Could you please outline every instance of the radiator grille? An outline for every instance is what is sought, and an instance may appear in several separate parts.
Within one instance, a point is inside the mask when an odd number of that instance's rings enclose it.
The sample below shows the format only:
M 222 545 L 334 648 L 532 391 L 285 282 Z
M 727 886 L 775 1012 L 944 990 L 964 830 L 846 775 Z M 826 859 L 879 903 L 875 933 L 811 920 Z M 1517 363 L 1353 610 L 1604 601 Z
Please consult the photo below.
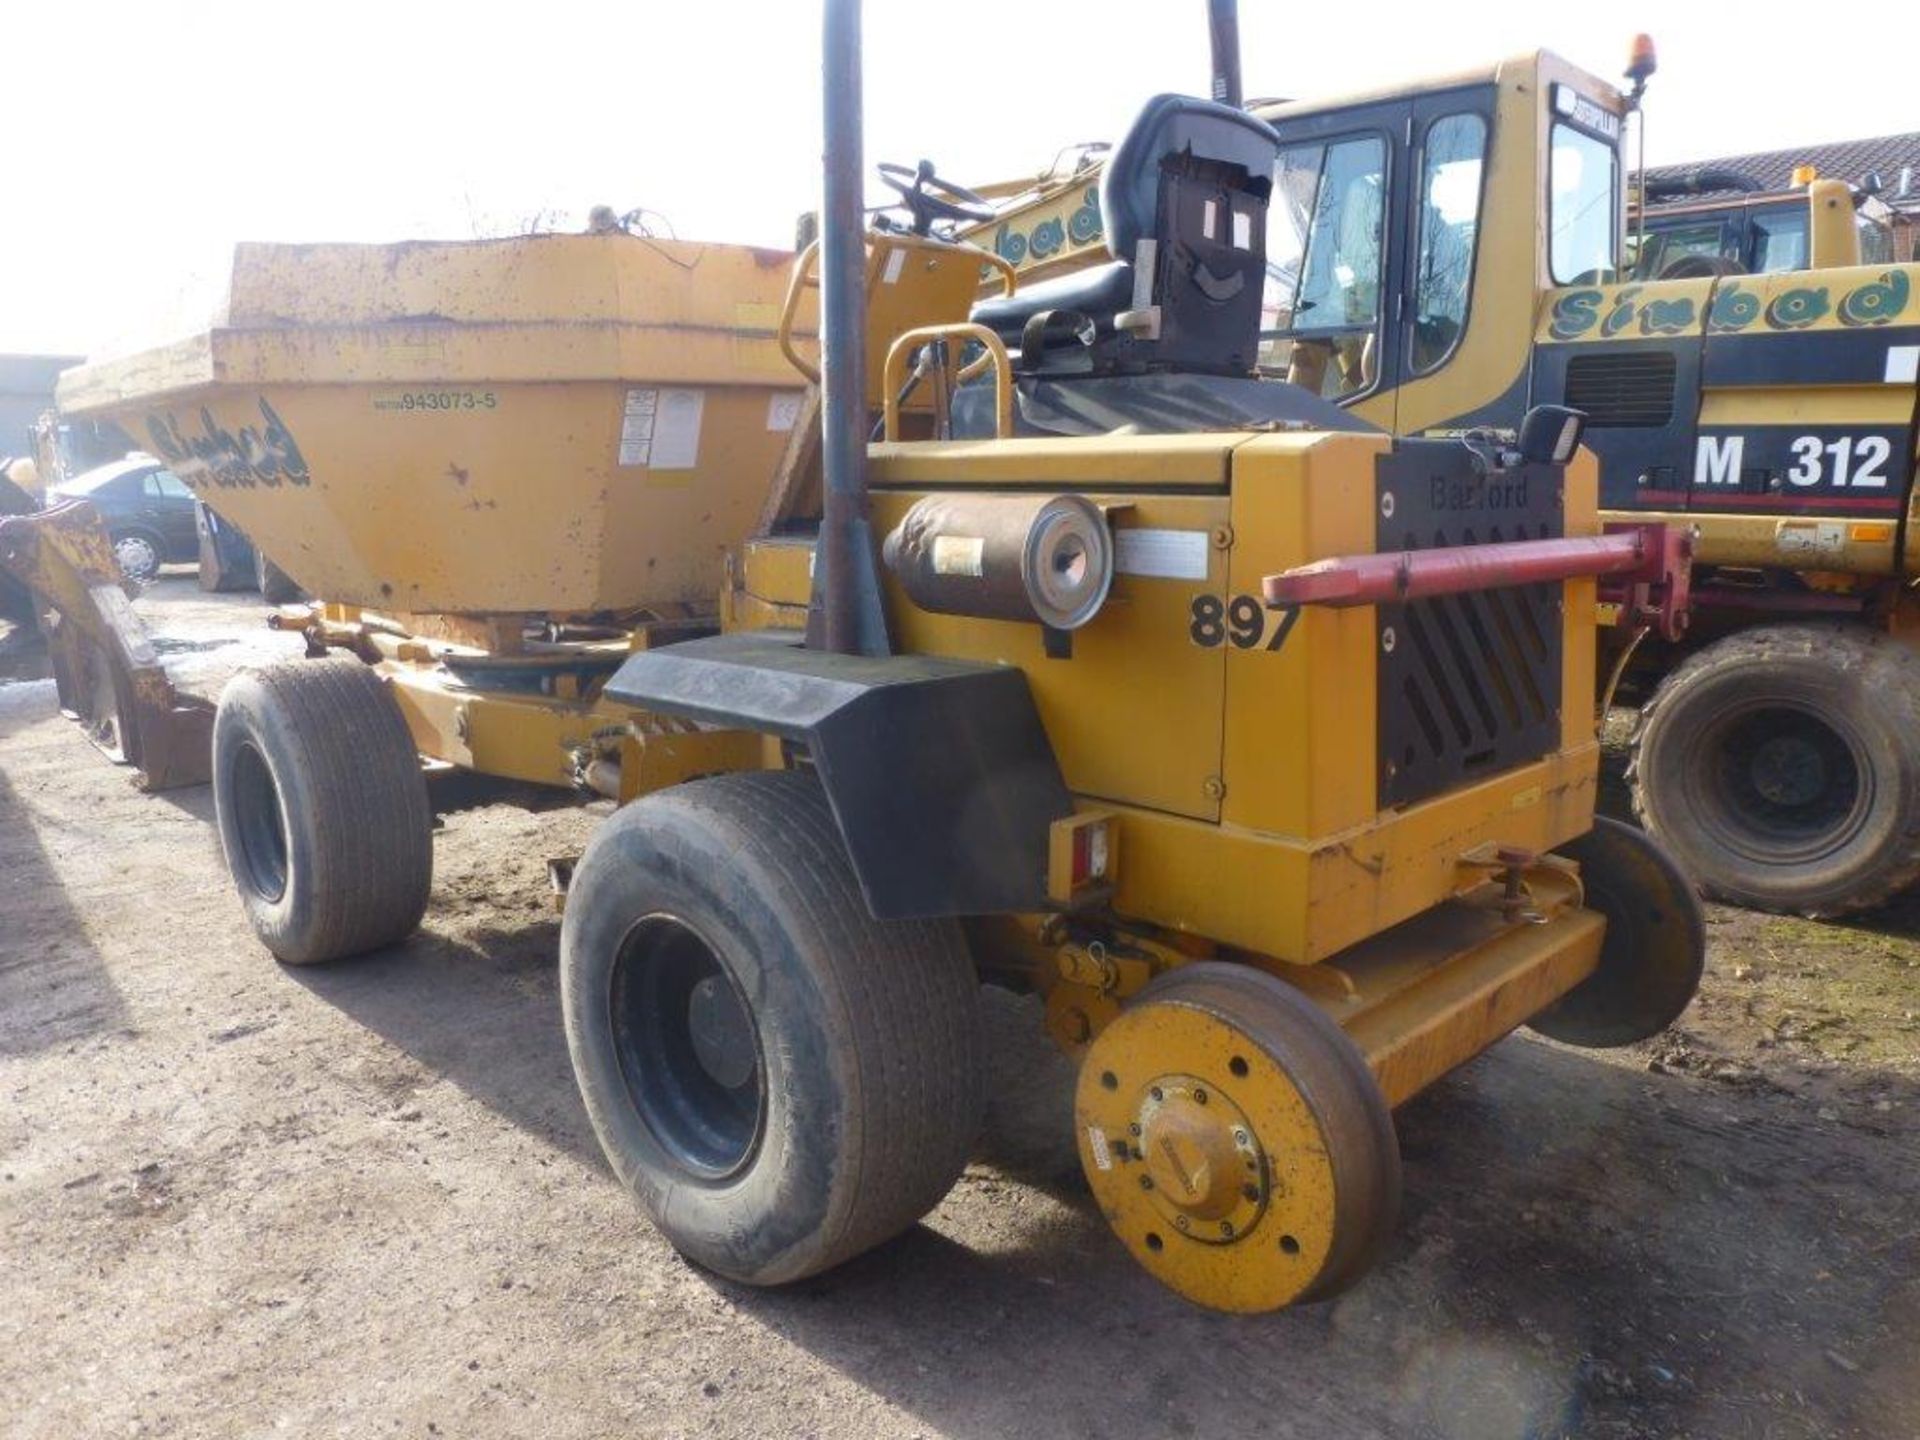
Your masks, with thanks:
M 1562 693 L 1562 583 L 1552 582 L 1379 606 L 1379 787 L 1383 806 L 1411 803 L 1537 759 L 1558 742 Z M 1404 447 L 1381 461 L 1380 489 L 1395 495 L 1377 529 L 1382 550 L 1401 551 L 1557 537 L 1563 532 L 1560 474 L 1549 467 L 1528 467 L 1487 480 L 1477 475 L 1463 446 Z
M 1671 421 L 1674 409 L 1676 360 L 1672 351 L 1642 351 L 1636 350 L 1577 354 L 1568 361 L 1565 404 L 1586 413 L 1592 426 L 1604 428 L 1663 427 Z

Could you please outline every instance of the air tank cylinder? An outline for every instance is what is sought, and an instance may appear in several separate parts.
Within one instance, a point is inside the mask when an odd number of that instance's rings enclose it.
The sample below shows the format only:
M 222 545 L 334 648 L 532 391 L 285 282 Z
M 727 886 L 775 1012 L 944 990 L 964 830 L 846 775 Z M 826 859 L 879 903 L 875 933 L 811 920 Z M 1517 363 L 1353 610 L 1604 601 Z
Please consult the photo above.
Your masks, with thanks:
M 1103 511 L 1081 495 L 929 495 L 914 504 L 883 543 L 884 561 L 917 607 L 937 613 L 1032 622 L 1060 631 L 1074 630 L 1094 618 L 1107 598 L 1114 569 L 1114 546 Z

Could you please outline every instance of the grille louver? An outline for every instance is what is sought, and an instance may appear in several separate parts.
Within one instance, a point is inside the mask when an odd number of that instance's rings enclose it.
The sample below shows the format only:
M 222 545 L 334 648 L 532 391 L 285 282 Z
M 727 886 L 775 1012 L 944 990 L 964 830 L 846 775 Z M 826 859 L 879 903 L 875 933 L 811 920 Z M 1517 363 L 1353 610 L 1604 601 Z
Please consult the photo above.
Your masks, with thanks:
M 1565 404 L 1588 414 L 1591 426 L 1603 428 L 1662 427 L 1671 421 L 1674 409 L 1676 360 L 1672 351 L 1639 352 L 1620 351 L 1576 355 L 1568 362 Z

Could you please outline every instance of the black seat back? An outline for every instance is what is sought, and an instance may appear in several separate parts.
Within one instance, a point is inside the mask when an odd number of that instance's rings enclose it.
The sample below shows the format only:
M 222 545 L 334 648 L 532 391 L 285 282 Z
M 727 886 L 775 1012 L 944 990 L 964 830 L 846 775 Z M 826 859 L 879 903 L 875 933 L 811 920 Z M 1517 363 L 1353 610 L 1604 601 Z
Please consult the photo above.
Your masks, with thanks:
M 1279 137 L 1266 122 L 1235 108 L 1180 95 L 1160 95 L 1149 101 L 1105 166 L 1099 197 L 1111 263 L 1046 281 L 976 305 L 972 316 L 1022 352 L 1022 369 L 1032 372 L 1112 374 L 1160 369 L 1246 375 L 1255 369 L 1265 268 L 1266 211 L 1279 150 Z
M 1110 253 L 1134 264 L 1133 314 L 1119 319 L 1151 367 L 1245 374 L 1255 369 L 1265 273 L 1266 215 L 1281 142 L 1271 125 L 1243 111 L 1210 101 L 1163 94 L 1149 101 L 1108 163 L 1102 182 L 1101 202 Z

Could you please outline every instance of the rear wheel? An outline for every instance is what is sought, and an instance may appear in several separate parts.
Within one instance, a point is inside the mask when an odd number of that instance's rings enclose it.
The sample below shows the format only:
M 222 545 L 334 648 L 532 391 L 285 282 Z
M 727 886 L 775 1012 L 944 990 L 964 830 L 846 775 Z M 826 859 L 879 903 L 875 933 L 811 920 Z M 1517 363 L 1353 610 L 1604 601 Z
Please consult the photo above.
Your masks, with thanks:
M 1593 830 L 1560 851 L 1580 865 L 1586 905 L 1606 917 L 1607 928 L 1599 964 L 1594 974 L 1528 1022 L 1531 1029 L 1565 1043 L 1596 1049 L 1630 1044 L 1660 1034 L 1683 1013 L 1697 992 L 1705 962 L 1705 919 L 1692 886 L 1670 857 L 1647 834 L 1607 817 L 1596 817 Z
M 956 921 L 876 921 L 867 909 L 824 794 L 810 775 L 781 772 L 718 776 L 662 791 L 626 806 L 596 832 L 571 880 L 562 934 L 561 979 L 566 1037 L 587 1110 L 609 1162 L 674 1247 L 701 1265 L 747 1284 L 780 1284 L 828 1269 L 906 1229 L 945 1195 L 965 1163 L 981 1104 L 977 979 Z
M 1771 626 L 1738 634 L 1696 653 L 1665 679 L 1639 719 L 1627 768 L 1636 811 L 1647 828 L 1710 894 L 1739 905 L 1818 916 L 1845 914 L 1882 903 L 1920 877 L 1920 656 L 1893 638 L 1852 626 Z
M 418 927 L 432 882 L 431 811 L 419 759 L 401 713 L 375 672 L 354 659 L 282 661 L 237 675 L 222 693 L 214 725 L 213 774 L 219 828 L 227 862 L 250 922 L 263 944 L 283 962 L 301 964 L 337 959 L 397 942 Z
M 1076 1130 L 1086 1176 L 1103 1213 L 1135 1258 L 1161 1281 L 1190 1300 L 1216 1309 L 1252 1313 L 1332 1297 L 1369 1270 L 1393 1234 L 1402 1182 L 1397 1142 L 1384 1096 L 1359 1050 L 1334 1021 L 1302 993 L 1275 977 L 1236 963 L 1199 962 L 1171 971 L 1143 989 L 1088 1047 L 1076 1091 Z

